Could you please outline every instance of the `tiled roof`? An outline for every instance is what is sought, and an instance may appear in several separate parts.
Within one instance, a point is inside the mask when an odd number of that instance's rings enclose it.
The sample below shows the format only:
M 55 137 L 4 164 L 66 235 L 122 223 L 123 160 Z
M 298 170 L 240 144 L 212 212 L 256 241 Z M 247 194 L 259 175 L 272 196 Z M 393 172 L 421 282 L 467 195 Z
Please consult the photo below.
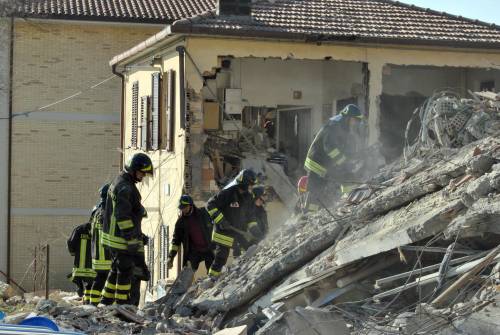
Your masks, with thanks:
M 25 0 L 24 6 L 17 15 L 23 16 L 62 19 L 75 19 L 105 21 L 129 21 L 146 22 L 169 23 L 182 18 L 193 16 L 214 8 L 215 6 L 215 0 Z
M 213 10 L 197 16 L 175 22 L 172 26 L 172 32 L 202 34 L 235 35 L 239 36 L 308 39 L 323 41 L 327 40 L 370 41 L 394 43 L 430 44 L 498 48 L 500 44 L 500 27 L 482 22 L 388 0 L 260 0 L 253 4 L 251 18 L 245 18 L 234 16 L 216 16 Z

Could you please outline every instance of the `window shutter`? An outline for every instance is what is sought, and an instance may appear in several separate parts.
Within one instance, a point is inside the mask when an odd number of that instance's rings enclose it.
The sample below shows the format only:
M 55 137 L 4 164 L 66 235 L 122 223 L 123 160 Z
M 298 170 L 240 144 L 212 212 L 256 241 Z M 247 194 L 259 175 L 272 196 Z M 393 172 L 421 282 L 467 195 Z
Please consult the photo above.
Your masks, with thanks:
M 167 113 L 167 151 L 174 151 L 175 131 L 175 111 L 176 93 L 176 89 L 175 85 L 176 81 L 175 70 L 168 71 L 167 77 L 168 87 L 166 103 L 167 103 L 166 109 Z
M 132 104 L 131 127 L 131 147 L 133 148 L 137 148 L 137 143 L 138 123 L 138 113 L 139 103 L 138 99 L 139 87 L 139 82 L 135 81 L 132 86 Z
M 166 265 L 167 263 L 168 254 L 169 246 L 169 239 L 168 241 L 169 233 L 169 227 L 162 224 L 161 226 L 160 233 L 160 250 L 159 248 L 160 256 L 160 268 L 159 279 L 167 279 L 168 275 L 168 270 Z
M 160 92 L 161 80 L 160 73 L 153 73 L 152 76 L 152 85 L 151 108 L 151 135 L 150 133 L 151 139 L 151 150 L 159 150 L 160 134 L 160 123 L 159 119 L 160 113 L 159 115 L 160 103 Z
M 149 122 L 148 121 L 150 105 L 150 101 L 149 96 L 144 96 L 142 97 L 141 98 L 141 126 L 140 124 L 141 132 L 141 148 L 144 152 L 148 150 L 148 126 Z
M 148 243 L 147 254 L 148 264 L 148 268 L 150 272 L 151 277 L 147 284 L 147 286 L 148 290 L 152 290 L 153 286 L 154 278 L 154 271 L 155 267 L 154 260 L 155 260 L 154 253 L 155 245 L 154 247 L 155 242 L 154 238 L 150 238 Z

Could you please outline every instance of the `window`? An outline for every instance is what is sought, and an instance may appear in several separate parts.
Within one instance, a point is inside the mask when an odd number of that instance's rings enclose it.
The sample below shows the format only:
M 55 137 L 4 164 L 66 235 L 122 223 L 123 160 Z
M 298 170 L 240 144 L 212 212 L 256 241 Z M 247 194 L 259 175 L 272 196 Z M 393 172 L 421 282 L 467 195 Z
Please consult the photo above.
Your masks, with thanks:
M 168 277 L 168 270 L 166 265 L 167 261 L 168 254 L 169 248 L 169 227 L 164 225 L 162 225 L 160 231 L 160 243 L 159 250 L 160 256 L 159 254 L 160 260 L 160 268 L 159 279 L 167 279 Z
M 131 126 L 131 147 L 133 148 L 137 148 L 137 142 L 138 122 L 138 107 L 139 100 L 138 102 L 139 82 L 135 81 L 132 86 L 132 105 Z
M 147 151 L 148 149 L 148 136 L 149 138 L 148 130 L 150 111 L 150 97 L 148 96 L 142 96 L 141 99 L 140 111 L 141 113 L 140 131 L 141 139 L 141 146 L 140 146 L 143 151 Z
M 160 136 L 160 126 L 161 126 L 159 118 L 160 114 L 160 102 L 161 82 L 161 78 L 160 73 L 152 73 L 152 85 L 151 106 L 150 129 L 150 133 L 151 141 L 150 146 L 152 150 L 158 150 L 161 141 Z

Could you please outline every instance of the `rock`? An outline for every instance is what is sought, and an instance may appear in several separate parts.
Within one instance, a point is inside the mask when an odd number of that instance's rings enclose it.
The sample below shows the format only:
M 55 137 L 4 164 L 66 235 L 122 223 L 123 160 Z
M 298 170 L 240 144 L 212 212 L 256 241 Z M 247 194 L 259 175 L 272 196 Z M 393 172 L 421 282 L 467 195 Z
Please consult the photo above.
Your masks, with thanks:
M 55 301 L 51 300 L 41 299 L 36 306 L 35 310 L 39 312 L 45 313 L 49 313 L 49 311 L 53 308 L 57 306 L 57 304 Z
M 18 293 L 18 291 L 12 286 L 8 284 L 1 281 L 0 282 L 0 298 L 7 300 L 17 295 Z
M 13 306 L 17 305 L 25 301 L 24 300 L 21 296 L 16 295 L 6 300 L 6 302 L 7 304 Z
M 26 318 L 30 313 L 28 312 L 21 312 L 23 313 L 18 313 L 10 315 L 7 315 L 4 320 L 4 323 L 9 324 L 17 324 Z

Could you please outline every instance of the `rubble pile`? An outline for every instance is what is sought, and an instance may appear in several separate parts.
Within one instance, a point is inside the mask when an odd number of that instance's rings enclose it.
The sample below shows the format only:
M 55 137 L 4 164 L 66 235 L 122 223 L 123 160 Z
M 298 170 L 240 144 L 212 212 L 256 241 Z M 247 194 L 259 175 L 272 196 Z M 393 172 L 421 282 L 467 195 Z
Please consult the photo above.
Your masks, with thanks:
M 184 269 L 165 297 L 145 305 L 141 310 L 120 306 L 102 307 L 80 306 L 67 297 L 58 302 L 39 300 L 34 309 L 39 315 L 48 315 L 64 328 L 91 333 L 117 333 L 215 334 L 223 328 L 227 334 L 316 334 L 433 334 L 446 335 L 467 333 L 487 335 L 500 333 L 500 272 L 500 99 L 496 94 L 475 93 L 472 100 L 465 100 L 448 92 L 433 95 L 418 111 L 423 126 L 415 142 L 407 148 L 403 159 L 388 165 L 345 198 L 331 203 L 318 212 L 292 216 L 283 226 L 233 262 L 215 283 L 210 279 L 199 279 L 192 284 L 194 275 L 190 269 Z M 218 157 L 222 146 L 214 142 L 211 146 L 214 157 Z
M 451 334 L 450 325 L 467 324 L 461 320 L 471 317 L 497 299 L 498 279 L 493 278 L 499 269 L 492 267 L 500 258 L 487 253 L 498 249 L 500 230 L 500 115 L 497 101 L 475 94 L 473 100 L 453 99 L 444 93 L 430 99 L 423 108 L 434 111 L 433 125 L 426 123 L 424 141 L 417 141 L 411 155 L 407 155 L 405 160 L 391 164 L 351 194 L 350 201 L 334 204 L 318 213 L 290 220 L 283 230 L 268 238 L 233 264 L 210 290 L 198 288 L 187 306 L 195 313 L 224 313 L 226 326 L 245 325 L 261 334 L 329 334 L 313 327 L 324 323 L 325 317 L 332 322 L 341 318 L 346 329 L 339 325 L 338 333 L 403 334 L 428 334 L 441 332 Z M 461 126 L 447 129 L 448 142 L 443 140 L 445 133 L 432 137 L 431 131 L 440 132 L 439 123 L 446 127 L 453 115 L 440 112 L 434 105 L 453 102 L 452 110 L 470 113 Z M 428 322 L 427 328 L 414 322 L 425 314 L 430 319 L 438 318 L 446 322 Z M 468 275 L 459 288 L 453 288 L 453 284 Z M 401 324 L 405 316 L 411 315 L 413 321 Z

